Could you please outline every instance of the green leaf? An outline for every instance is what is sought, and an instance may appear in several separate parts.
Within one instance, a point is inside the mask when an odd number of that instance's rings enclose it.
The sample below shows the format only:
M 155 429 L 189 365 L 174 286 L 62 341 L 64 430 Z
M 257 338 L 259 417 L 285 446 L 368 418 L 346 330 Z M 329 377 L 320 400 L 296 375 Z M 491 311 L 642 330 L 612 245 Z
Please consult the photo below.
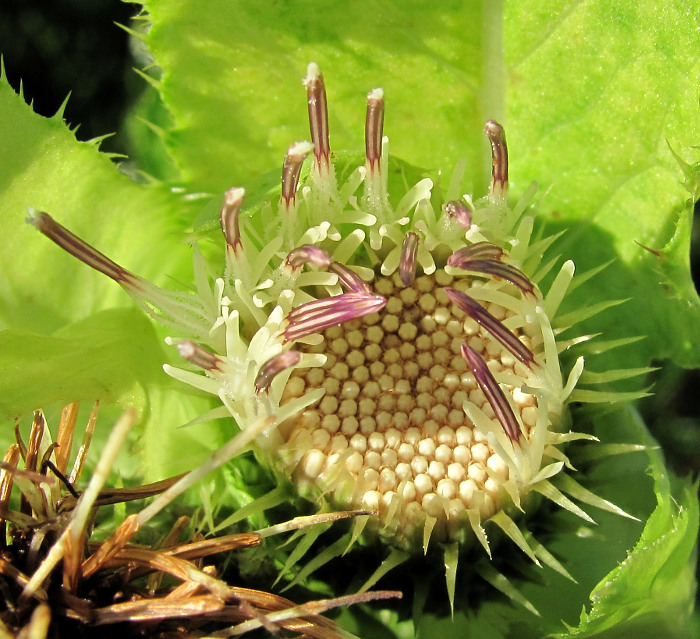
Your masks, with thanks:
M 662 455 L 657 448 L 648 451 L 650 465 L 649 474 L 654 480 L 656 506 L 646 521 L 641 537 L 622 562 L 593 588 L 590 596 L 592 605 L 589 611 L 582 614 L 579 626 L 560 637 L 680 637 L 687 637 L 687 624 L 694 605 L 696 586 L 694 564 L 699 518 L 697 492 L 697 482 L 669 478 Z M 633 411 L 627 411 L 620 417 L 633 429 L 643 436 L 647 445 L 655 443 L 645 433 L 644 426 Z M 632 491 L 638 487 L 631 482 Z
M 155 481 L 192 470 L 200 465 L 218 448 L 234 435 L 234 425 L 232 420 L 220 420 L 212 422 L 200 423 L 185 428 L 181 427 L 205 413 L 212 408 L 212 399 L 183 392 L 182 386 L 173 380 L 168 379 L 168 383 L 148 386 L 149 415 L 139 442 L 139 455 L 141 463 L 141 471 L 144 482 Z M 225 501 L 229 501 L 228 492 L 223 496 Z M 222 497 L 220 487 L 217 496 Z
M 191 280 L 191 253 L 181 242 L 184 223 L 193 210 L 193 205 L 176 197 L 162 186 L 137 184 L 121 173 L 107 155 L 100 153 L 96 142 L 79 143 L 64 123 L 60 112 L 51 118 L 38 117 L 12 89 L 3 76 L 0 80 L 0 224 L 3 236 L 3 249 L 0 254 L 0 328 L 15 328 L 48 334 L 70 321 L 88 316 L 98 310 L 124 304 L 128 299 L 118 287 L 59 249 L 25 222 L 28 207 L 49 212 L 60 222 L 127 268 L 153 281 L 162 282 L 171 276 Z
M 292 142 L 309 138 L 305 92 L 301 83 L 309 61 L 316 61 L 324 72 L 328 93 L 331 142 L 334 149 L 359 151 L 364 148 L 365 95 L 373 88 L 382 86 L 387 97 L 386 132 L 390 137 L 392 153 L 422 167 L 451 169 L 456 158 L 465 157 L 478 178 L 483 178 L 482 159 L 485 145 L 481 131 L 487 112 L 501 109 L 499 90 L 482 92 L 485 61 L 492 58 L 481 51 L 492 43 L 486 37 L 501 19 L 491 3 L 454 0 L 427 5 L 419 0 L 405 2 L 363 0 L 351 4 L 293 0 L 279 3 L 220 0 L 173 2 L 151 0 L 145 4 L 154 24 L 146 40 L 163 72 L 160 88 L 176 126 L 165 136 L 190 188 L 218 193 L 234 185 L 246 185 L 253 175 L 281 167 L 284 153 Z
M 670 499 L 672 493 L 667 488 L 659 493 L 659 505 L 647 522 L 641 539 L 622 564 L 594 589 L 591 595 L 593 605 L 590 612 L 582 615 L 580 626 L 565 637 L 685 637 L 689 618 L 695 603 L 694 549 L 697 541 L 698 523 L 697 484 L 680 486 L 674 491 L 677 501 Z
M 194 467 L 215 445 L 221 435 L 219 426 L 203 425 L 171 434 L 178 426 L 204 412 L 203 401 L 169 390 L 167 400 L 162 398 L 168 379 L 161 369 L 165 356 L 151 324 L 117 285 L 69 256 L 24 222 L 29 206 L 44 210 L 124 266 L 153 281 L 173 288 L 172 277 L 191 281 L 191 250 L 182 241 L 184 229 L 200 206 L 176 196 L 162 185 L 137 184 L 120 172 L 110 157 L 99 152 L 98 143 L 79 143 L 63 121 L 61 111 L 52 118 L 38 117 L 2 76 L 0 82 L 0 224 L 4 242 L 0 257 L 0 338 L 0 418 L 1 422 L 57 402 L 100 399 L 103 407 L 109 402 L 136 406 L 142 410 L 142 427 L 153 436 L 142 447 L 142 474 L 153 480 Z M 110 308 L 124 304 L 132 306 L 129 310 Z
M 58 417 L 53 407 L 76 401 L 91 406 L 96 400 L 100 401 L 98 440 L 102 440 L 119 413 L 108 408 L 111 403 L 123 409 L 132 405 L 139 410 L 142 430 L 139 445 L 140 454 L 136 463 L 125 454 L 119 467 L 122 474 L 136 473 L 144 482 L 155 481 L 190 470 L 202 462 L 227 437 L 220 424 L 203 424 L 187 429 L 176 428 L 207 411 L 208 401 L 181 392 L 161 369 L 166 357 L 152 324 L 138 308 L 105 310 L 65 327 L 50 337 L 17 330 L 0 331 L 0 422 L 3 426 L 0 437 L 3 446 L 9 445 L 12 435 L 11 421 L 42 407 L 51 417 L 50 426 L 55 435 Z M 98 455 L 90 455 L 93 463 Z
M 697 12 L 689 12 L 685 2 L 620 1 L 575 3 L 560 1 L 538 6 L 534 3 L 506 3 L 505 8 L 505 43 L 509 82 L 507 121 L 515 186 L 523 188 L 532 180 L 538 180 L 546 192 L 538 207 L 569 230 L 558 250 L 575 259 L 581 272 L 616 257 L 616 263 L 595 280 L 595 291 L 588 287 L 588 300 L 583 289 L 575 303 L 588 302 L 592 299 L 632 299 L 620 309 L 600 317 L 593 330 L 604 330 L 606 338 L 637 334 L 649 337 L 636 351 L 634 360 L 645 364 L 652 358 L 669 357 L 686 366 L 700 366 L 700 345 L 695 337 L 700 314 L 700 302 L 689 277 L 688 260 L 693 204 L 683 186 L 683 174 L 668 145 L 687 162 L 698 157 L 692 146 L 700 143 L 700 111 L 698 104 L 700 25 Z M 660 252 L 660 258 L 644 250 L 635 241 Z
M 8 420 L 57 402 L 86 401 L 93 402 L 98 399 L 103 403 L 118 403 L 123 406 L 135 406 L 143 410 L 147 407 L 145 385 L 153 382 L 157 376 L 163 375 L 161 367 L 164 356 L 150 321 L 137 309 L 116 309 L 99 312 L 85 320 L 66 326 L 51 337 L 34 334 L 19 330 L 0 331 L 0 421 Z

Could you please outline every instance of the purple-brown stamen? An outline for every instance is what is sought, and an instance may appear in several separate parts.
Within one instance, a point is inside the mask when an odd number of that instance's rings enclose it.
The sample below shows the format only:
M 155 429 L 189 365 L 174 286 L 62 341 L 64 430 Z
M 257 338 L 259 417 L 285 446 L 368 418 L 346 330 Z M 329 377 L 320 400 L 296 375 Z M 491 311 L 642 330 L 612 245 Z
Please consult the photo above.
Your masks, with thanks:
M 506 194 L 508 187 L 508 153 L 504 129 L 500 124 L 492 120 L 486 123 L 484 131 L 490 141 L 492 152 L 492 175 L 491 192 L 492 196 L 500 199 Z
M 498 260 L 502 258 L 504 254 L 503 250 L 490 242 L 482 241 L 465 247 L 454 252 L 447 260 L 447 265 L 450 266 L 460 268 L 460 264 L 466 261 L 477 259 L 493 259 Z
M 307 92 L 308 108 L 311 137 L 314 147 L 314 154 L 319 170 L 328 170 L 330 163 L 330 152 L 328 118 L 327 101 L 324 80 L 317 64 L 311 62 L 307 68 L 307 75 L 304 82 Z
M 302 354 L 297 351 L 289 350 L 272 357 L 262 365 L 256 377 L 254 384 L 256 394 L 260 394 L 268 391 L 274 378 L 283 371 L 299 363 Z
M 237 255 L 239 251 L 243 249 L 239 227 L 239 215 L 241 206 L 245 196 L 245 190 L 242 188 L 231 188 L 225 194 L 220 216 L 221 227 L 227 244 L 233 251 Z
M 288 211 L 296 200 L 296 194 L 299 181 L 300 172 L 304 161 L 313 148 L 311 144 L 307 142 L 297 142 L 290 146 L 284 160 L 282 182 L 282 198 Z
M 56 221 L 48 214 L 44 212 L 35 212 L 27 218 L 27 222 L 36 227 L 39 231 L 64 250 L 92 268 L 112 279 L 122 286 L 140 289 L 139 284 L 143 281 L 139 277 L 131 273 L 94 248 Z
M 283 330 L 284 343 L 300 339 L 354 319 L 358 319 L 380 310 L 388 303 L 385 297 L 377 295 L 369 295 L 362 293 L 345 293 L 337 296 L 312 301 L 301 305 L 291 311 L 287 318 L 288 326 Z
M 286 261 L 286 265 L 293 270 L 298 270 L 305 264 L 311 264 L 319 268 L 328 268 L 331 263 L 330 255 L 326 251 L 315 245 L 307 244 L 293 249 L 288 255 Z
M 212 322 L 209 309 L 193 294 L 173 293 L 163 290 L 123 268 L 55 221 L 50 215 L 31 210 L 27 222 L 31 224 L 60 247 L 92 268 L 114 280 L 152 316 L 165 324 L 181 330 L 186 329 L 194 338 L 203 340 L 207 339 Z
M 493 409 L 494 413 L 502 426 L 506 434 L 511 441 L 517 443 L 520 438 L 520 426 L 510 405 L 503 391 L 486 364 L 477 351 L 464 343 L 461 347 L 461 352 L 485 397 Z
M 184 340 L 176 346 L 180 356 L 197 366 L 208 371 L 213 371 L 222 372 L 222 367 L 223 361 L 219 356 L 202 347 L 202 346 L 191 340 Z
M 489 242 L 483 241 L 478 242 L 455 251 L 447 260 L 447 265 L 452 267 L 461 268 L 461 264 L 467 261 L 478 259 L 489 259 L 498 260 L 502 258 L 504 254 L 504 250 Z
M 359 275 L 343 264 L 336 262 L 332 262 L 327 269 L 329 273 L 337 274 L 340 285 L 350 293 L 358 293 L 368 295 L 373 295 L 372 290 L 368 285 Z
M 530 295 L 534 295 L 534 285 L 524 273 L 511 265 L 505 264 L 495 259 L 469 259 L 465 260 L 448 262 L 449 266 L 454 266 L 463 270 L 468 271 L 486 274 L 498 278 L 504 279 L 517 287 L 523 294 Z
M 398 269 L 400 278 L 405 287 L 412 285 L 415 278 L 416 270 L 416 258 L 419 240 L 419 236 L 414 232 L 408 232 L 405 237 L 402 246 L 401 255 Z
M 369 170 L 372 171 L 378 170 L 379 164 L 381 159 L 384 116 L 384 103 L 383 90 L 378 88 L 371 91 L 367 97 L 367 109 L 365 133 L 366 149 L 366 159 Z
M 447 215 L 455 219 L 459 225 L 465 229 L 470 229 L 472 222 L 472 214 L 470 210 L 464 202 L 460 200 L 455 200 L 446 203 L 444 206 L 444 210 Z
M 456 306 L 466 313 L 487 331 L 519 360 L 528 367 L 534 363 L 534 356 L 522 342 L 496 318 L 477 302 L 466 294 L 453 288 L 445 287 L 444 291 Z

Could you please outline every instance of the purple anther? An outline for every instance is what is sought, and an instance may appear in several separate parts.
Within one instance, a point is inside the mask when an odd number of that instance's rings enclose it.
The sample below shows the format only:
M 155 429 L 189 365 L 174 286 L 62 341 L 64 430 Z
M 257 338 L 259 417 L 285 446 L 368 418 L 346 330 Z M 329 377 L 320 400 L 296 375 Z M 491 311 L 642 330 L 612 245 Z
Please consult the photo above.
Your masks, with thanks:
M 180 356 L 197 366 L 208 371 L 222 371 L 222 359 L 217 355 L 209 351 L 198 344 L 190 340 L 185 340 L 176 346 Z
M 522 363 L 529 367 L 534 363 L 534 356 L 526 346 L 502 323 L 472 298 L 460 291 L 445 286 L 444 291 L 456 306 L 472 318 L 487 331 Z
M 491 275 L 496 278 L 500 278 L 505 280 L 516 286 L 524 295 L 535 295 L 534 285 L 528 277 L 521 271 L 515 267 L 495 260 L 490 260 L 474 260 L 465 264 L 464 269 L 468 271 L 477 272 Z
M 484 131 L 490 141 L 492 152 L 492 176 L 491 191 L 492 195 L 498 198 L 502 198 L 508 190 L 508 152 L 504 129 L 500 124 L 492 120 L 486 123 Z
M 290 146 L 284 160 L 282 180 L 282 198 L 288 211 L 295 202 L 300 172 L 304 161 L 308 155 L 313 149 L 313 144 L 306 142 L 298 142 Z
M 497 259 L 459 259 L 455 258 L 456 252 L 448 260 L 448 265 L 467 271 L 483 274 L 490 275 L 496 278 L 504 279 L 517 287 L 524 295 L 535 295 L 534 285 L 524 273 L 515 267 L 501 262 Z
M 288 326 L 283 330 L 284 342 L 294 341 L 325 330 L 333 326 L 339 325 L 351 320 L 360 318 L 381 310 L 387 303 L 386 297 L 359 293 L 345 293 L 337 296 L 312 301 L 301 305 L 291 311 L 287 318 Z
M 504 250 L 489 242 L 484 241 L 478 242 L 455 251 L 447 260 L 447 265 L 461 269 L 461 264 L 467 261 L 478 259 L 500 259 L 504 254 Z
M 261 367 L 257 375 L 254 383 L 255 393 L 258 395 L 264 392 L 268 392 L 274 378 L 283 371 L 299 363 L 302 354 L 297 351 L 289 350 L 272 357 L 265 362 Z
M 314 153 L 317 165 L 322 170 L 327 170 L 330 164 L 330 152 L 328 118 L 327 101 L 324 80 L 317 64 L 312 62 L 307 66 L 307 75 L 304 82 L 307 92 L 308 108 L 311 137 L 314 147 Z
M 372 290 L 364 280 L 352 270 L 346 266 L 337 262 L 332 262 L 328 268 L 328 271 L 337 275 L 340 285 L 350 293 L 359 293 L 367 295 L 373 295 Z
M 241 206 L 245 196 L 245 190 L 242 188 L 231 188 L 224 194 L 224 201 L 221 209 L 220 218 L 221 227 L 227 244 L 236 254 L 243 249 L 239 227 L 239 215 Z
M 92 268 L 104 274 L 126 288 L 133 288 L 140 289 L 139 284 L 143 280 L 120 266 L 53 219 L 49 214 L 42 212 L 30 211 L 27 222 L 35 227 L 44 235 L 64 250 Z
M 413 231 L 407 233 L 403 241 L 399 265 L 399 275 L 404 286 L 411 286 L 414 281 L 416 273 L 416 258 L 419 241 L 419 236 Z
M 286 259 L 286 265 L 293 270 L 298 270 L 305 264 L 310 264 L 319 268 L 327 268 L 331 263 L 330 255 L 326 251 L 315 245 L 307 244 L 293 249 L 288 255 Z
M 490 405 L 509 439 L 516 444 L 521 437 L 520 426 L 510 405 L 503 391 L 479 353 L 468 345 L 464 344 L 461 347 L 461 352 L 474 376 L 476 381 Z
M 443 208 L 446 214 L 457 221 L 460 226 L 465 229 L 470 229 L 472 222 L 472 214 L 470 210 L 464 202 L 460 200 L 455 200 L 446 203 Z
M 365 133 L 366 149 L 366 159 L 369 169 L 372 171 L 378 170 L 382 152 L 382 146 L 384 115 L 384 103 L 383 90 L 378 88 L 371 91 L 367 97 L 367 109 Z

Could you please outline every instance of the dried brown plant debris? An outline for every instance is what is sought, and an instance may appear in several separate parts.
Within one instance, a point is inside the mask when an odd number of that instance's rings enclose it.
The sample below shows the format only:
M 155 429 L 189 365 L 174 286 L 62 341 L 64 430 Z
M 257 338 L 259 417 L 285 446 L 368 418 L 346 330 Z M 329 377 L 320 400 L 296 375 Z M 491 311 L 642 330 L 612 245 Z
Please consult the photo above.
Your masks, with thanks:
M 130 636 L 173 638 L 238 636 L 261 627 L 276 636 L 296 635 L 326 639 L 351 636 L 321 614 L 336 607 L 401 596 L 399 592 L 377 591 L 297 604 L 273 593 L 230 584 L 219 578 L 216 563 L 205 563 L 210 556 L 260 545 L 263 537 L 367 512 L 344 512 L 297 518 L 258 532 L 235 534 L 180 543 L 180 539 L 190 521 L 181 517 L 157 547 L 147 548 L 132 541 L 143 525 L 204 474 L 242 451 L 252 435 L 242 432 L 191 473 L 135 488 L 105 489 L 105 483 L 128 432 L 136 420 L 136 412 L 130 408 L 116 423 L 84 491 L 76 491 L 85 463 L 97 416 L 97 404 L 91 413 L 71 469 L 67 468 L 77 420 L 78 406 L 74 402 L 63 409 L 56 442 L 50 444 L 50 434 L 42 412 L 36 411 L 27 444 L 15 427 L 16 443 L 10 446 L 0 464 L 0 638 L 43 639 L 47 637 Z M 127 516 L 107 540 L 100 543 L 90 541 L 97 511 L 103 506 L 153 496 L 160 496 L 140 512 Z

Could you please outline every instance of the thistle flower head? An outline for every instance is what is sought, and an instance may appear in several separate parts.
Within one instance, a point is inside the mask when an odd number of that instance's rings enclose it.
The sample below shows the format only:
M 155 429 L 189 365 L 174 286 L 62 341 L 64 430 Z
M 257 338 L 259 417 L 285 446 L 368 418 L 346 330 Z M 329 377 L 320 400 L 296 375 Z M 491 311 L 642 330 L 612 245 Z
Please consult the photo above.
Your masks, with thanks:
M 167 374 L 218 397 L 242 430 L 265 416 L 271 425 L 257 440 L 262 456 L 305 497 L 342 509 L 375 511 L 362 532 L 407 552 L 426 551 L 430 543 L 446 542 L 446 557 L 455 558 L 455 544 L 480 543 L 489 555 L 488 526 L 500 527 L 536 564 L 541 556 L 552 566 L 557 561 L 531 546 L 512 517 L 529 506 L 528 496 L 535 491 L 585 519 L 591 519 L 562 492 L 599 507 L 620 512 L 561 473 L 569 462 L 559 446 L 582 435 L 561 432 L 564 408 L 584 368 L 580 358 L 566 377 L 560 368 L 560 345 L 551 324 L 574 273 L 573 263 L 566 261 L 545 293 L 539 283 L 550 267 L 539 263 L 552 238 L 533 240 L 533 218 L 526 213 L 534 188 L 511 208 L 508 201 L 508 152 L 503 128 L 492 120 L 484 127 L 492 148 L 492 180 L 488 194 L 475 201 L 458 191 L 463 176 L 457 172 L 444 194 L 426 177 L 401 194 L 388 192 L 388 140 L 383 134 L 385 103 L 381 88 L 368 93 L 365 124 L 367 160 L 339 184 L 331 152 L 324 80 L 316 64 L 310 64 L 305 82 L 312 142 L 293 143 L 284 159 L 280 200 L 244 212 L 244 189 L 232 188 L 224 196 L 220 220 L 226 244 L 226 263 L 221 277 L 210 283 L 198 253 L 195 262 L 195 294 L 165 292 L 121 268 L 43 213 L 31 213 L 30 222 L 67 250 L 116 281 L 152 315 L 178 332 L 168 340 L 199 371 L 165 366 Z M 302 181 L 302 165 L 308 156 L 312 165 Z

